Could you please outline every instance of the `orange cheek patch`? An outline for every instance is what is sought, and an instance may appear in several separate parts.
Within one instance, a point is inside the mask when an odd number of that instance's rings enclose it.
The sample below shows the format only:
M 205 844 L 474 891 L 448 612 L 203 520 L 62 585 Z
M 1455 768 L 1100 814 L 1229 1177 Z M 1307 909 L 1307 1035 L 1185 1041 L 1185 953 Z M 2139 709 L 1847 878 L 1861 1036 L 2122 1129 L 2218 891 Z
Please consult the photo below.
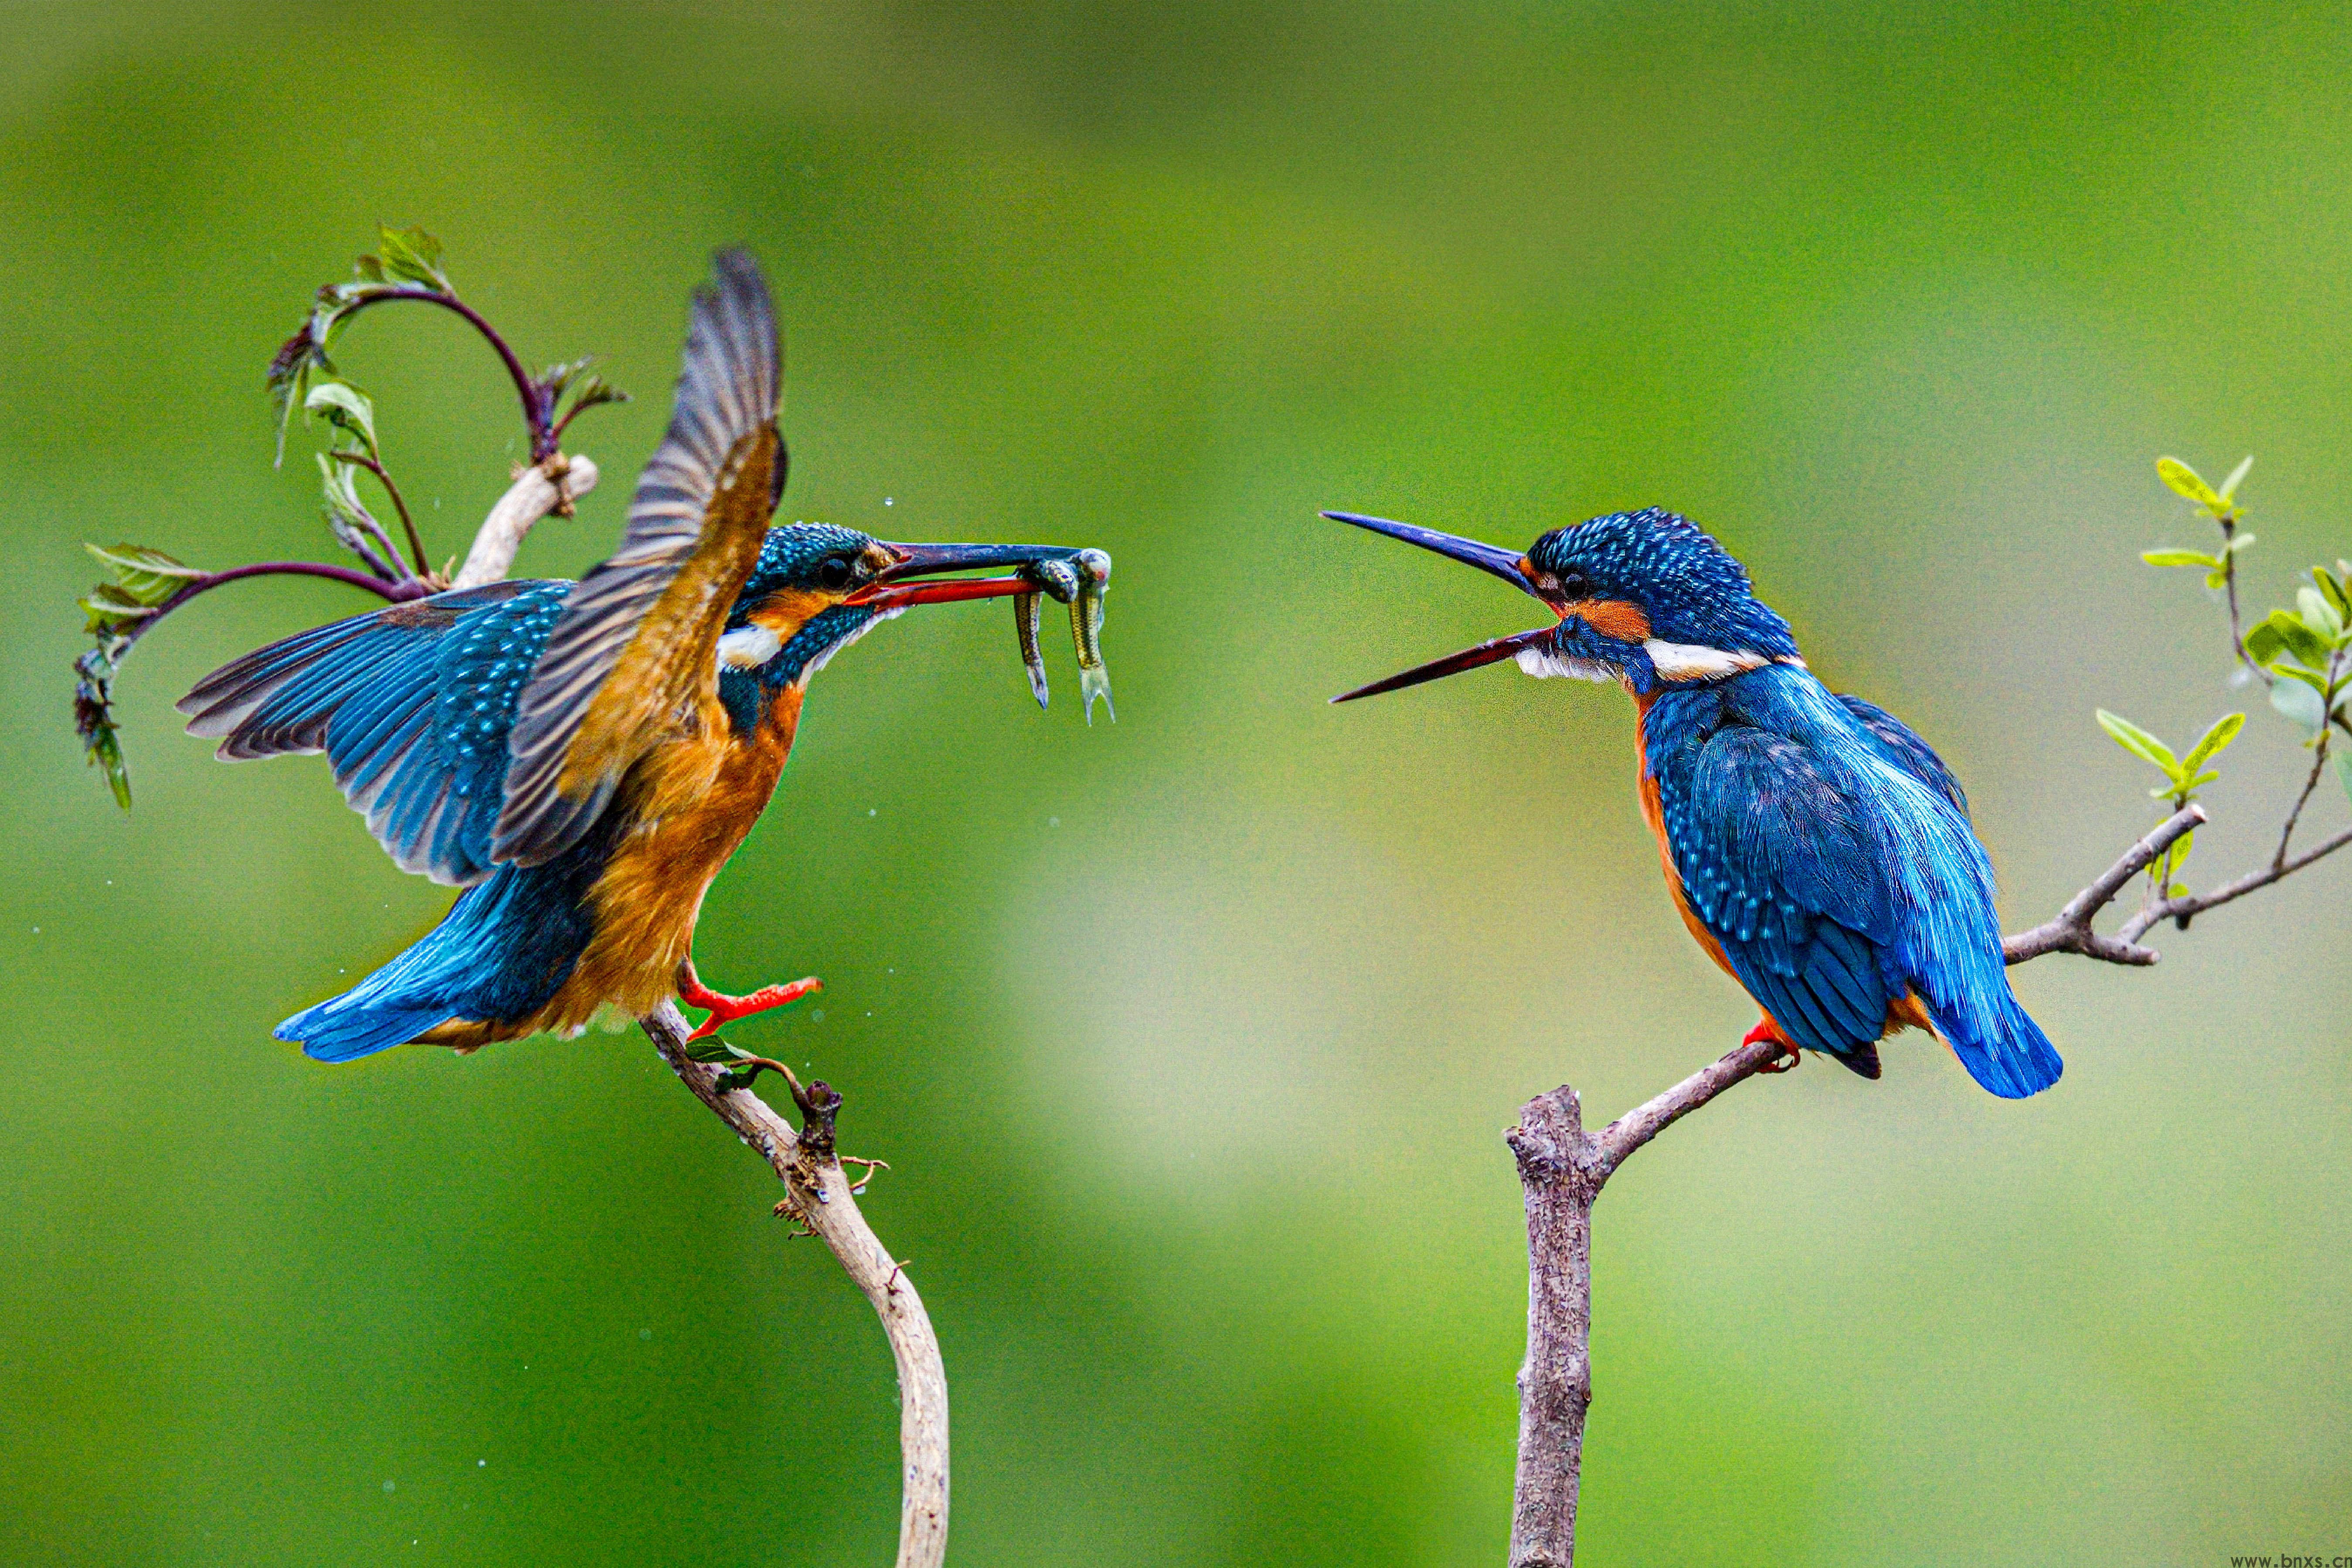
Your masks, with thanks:
M 751 622 L 773 632 L 782 642 L 787 640 L 810 620 L 835 602 L 822 594 L 800 590 L 782 590 L 771 595 L 751 609 L 748 617 Z
M 1563 613 L 1580 617 L 1596 631 L 1606 636 L 1621 641 L 1639 643 L 1650 640 L 1651 629 L 1646 615 L 1639 606 L 1630 601 L 1589 600 L 1563 606 Z

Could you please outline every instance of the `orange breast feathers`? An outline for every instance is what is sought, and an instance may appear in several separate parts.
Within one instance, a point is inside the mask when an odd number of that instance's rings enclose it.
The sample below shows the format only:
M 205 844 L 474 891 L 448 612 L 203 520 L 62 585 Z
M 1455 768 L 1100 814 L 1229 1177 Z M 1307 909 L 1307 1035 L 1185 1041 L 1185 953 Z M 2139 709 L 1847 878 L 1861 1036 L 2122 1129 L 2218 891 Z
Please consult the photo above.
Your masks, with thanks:
M 674 995 L 678 967 L 688 953 L 702 901 L 712 881 L 751 829 L 772 797 L 793 739 L 803 694 L 796 686 L 779 693 L 751 736 L 739 738 L 725 721 L 647 754 L 632 772 L 614 807 L 631 821 L 591 893 L 597 931 L 570 978 L 533 1028 L 560 1030 L 586 1020 L 602 1004 L 612 1003 L 637 1017 Z

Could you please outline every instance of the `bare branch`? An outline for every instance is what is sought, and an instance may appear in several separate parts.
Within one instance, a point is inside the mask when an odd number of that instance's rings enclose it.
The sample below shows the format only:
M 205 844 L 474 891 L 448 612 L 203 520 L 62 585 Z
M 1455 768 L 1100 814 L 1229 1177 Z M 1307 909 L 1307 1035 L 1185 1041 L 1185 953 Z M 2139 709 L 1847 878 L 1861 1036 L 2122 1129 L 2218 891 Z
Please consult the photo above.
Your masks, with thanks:
M 2221 555 L 2230 635 L 2237 658 L 2266 687 L 2274 685 L 2276 677 L 2252 658 L 2247 648 L 2242 632 L 2236 569 L 2237 551 L 2231 548 L 2234 538 L 2236 521 L 2233 516 L 2221 518 L 2220 524 L 2224 541 Z
M 559 455 L 523 469 L 488 516 L 465 562 L 451 581 L 455 588 L 477 587 L 506 576 L 523 540 L 536 523 L 553 512 L 569 517 L 572 502 L 593 488 L 600 476 L 596 465 L 585 456 Z
M 673 1003 L 665 1003 L 640 1024 L 667 1063 L 694 1094 L 769 1162 L 786 1186 L 790 1213 L 824 1240 L 879 1316 L 896 1361 L 902 1401 L 901 1439 L 904 1468 L 898 1568 L 936 1568 L 944 1559 L 949 1500 L 947 1383 L 937 1339 L 914 1284 L 866 1223 L 833 1145 L 833 1118 L 841 1098 L 821 1082 L 795 1091 L 803 1114 L 805 1137 L 750 1091 L 719 1092 L 719 1069 L 693 1061 L 685 1051 L 690 1027 Z
M 1602 1131 L 1597 1141 L 1600 1179 L 1604 1182 L 1628 1156 L 1680 1118 L 1706 1105 L 1717 1095 L 1767 1068 L 1789 1052 L 1779 1041 L 1747 1041 L 1717 1061 L 1617 1119 Z
M 1521 1401 L 1517 1469 L 1509 1560 L 1512 1568 L 1568 1568 L 1572 1561 L 1585 1416 L 1590 1404 L 1591 1209 L 1604 1176 L 1597 1170 L 1598 1145 L 1581 1127 L 1580 1101 L 1572 1087 L 1563 1086 L 1523 1105 L 1519 1124 L 1505 1132 L 1521 1174 L 1528 1237 L 1529 1273 L 1528 1356 L 1517 1379 Z
M 2133 878 L 2171 848 L 2176 841 L 2209 820 L 2201 806 L 2189 804 L 2133 845 L 2115 864 L 2074 897 L 2050 922 L 2004 939 L 2004 962 L 2012 966 L 2054 952 L 2069 952 L 2128 966 L 2153 966 L 2160 956 L 2153 950 L 2138 946 L 2133 936 L 2119 939 L 2102 936 L 2092 928 L 2093 919 Z
M 2352 829 L 2346 829 L 2297 857 L 2248 874 L 2207 894 L 2158 901 L 2132 916 L 2118 932 L 2118 941 L 2132 945 L 2147 931 L 2166 919 L 2183 920 L 2231 902 L 2276 883 L 2352 843 Z
M 418 530 L 402 495 L 383 465 L 367 453 L 353 449 L 340 449 L 328 454 L 331 458 L 361 466 L 374 476 L 392 500 L 404 528 L 414 559 L 415 571 L 419 576 L 429 575 L 430 569 Z M 376 532 L 388 550 L 392 548 L 378 526 Z
M 2275 870 L 2283 866 L 2287 859 L 2294 831 L 2304 810 L 2325 771 L 2329 757 L 2328 734 L 2322 728 L 2317 737 L 2313 766 L 2293 808 L 2285 820 L 2272 862 L 2272 868 Z
M 456 295 L 419 285 L 403 285 L 372 291 L 351 305 L 344 313 L 346 320 L 378 304 L 394 300 L 415 300 L 440 306 L 465 319 L 497 351 L 516 390 L 531 438 L 533 462 L 542 462 L 556 453 L 556 435 L 550 417 L 552 412 L 542 391 L 505 340 L 487 319 Z

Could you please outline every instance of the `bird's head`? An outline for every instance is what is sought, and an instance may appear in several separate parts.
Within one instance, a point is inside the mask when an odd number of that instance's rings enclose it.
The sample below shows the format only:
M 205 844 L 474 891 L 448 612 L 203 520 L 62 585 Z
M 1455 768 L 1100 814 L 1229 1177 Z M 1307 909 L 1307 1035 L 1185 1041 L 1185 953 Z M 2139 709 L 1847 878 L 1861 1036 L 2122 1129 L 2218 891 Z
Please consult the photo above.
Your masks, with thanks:
M 1373 695 L 1510 658 L 1531 674 L 1620 680 L 1639 696 L 1661 685 L 1718 679 L 1774 662 L 1800 662 L 1787 622 L 1751 594 L 1745 569 L 1714 539 L 1683 517 L 1654 507 L 1636 512 L 1609 514 L 1544 534 L 1524 555 L 1419 527 L 1348 513 L 1326 512 L 1325 517 L 1395 538 L 1489 572 L 1546 604 L 1556 619 L 1540 628 L 1496 639 L 1348 693 L 1333 701 Z
M 772 528 L 730 616 L 718 647 L 721 672 L 753 674 L 771 690 L 803 685 L 831 655 L 878 623 L 915 605 L 1035 592 L 1036 584 L 1019 575 L 966 577 L 949 574 L 1072 559 L 1080 552 L 1073 548 L 1020 545 L 889 543 L 843 526 L 801 522 Z

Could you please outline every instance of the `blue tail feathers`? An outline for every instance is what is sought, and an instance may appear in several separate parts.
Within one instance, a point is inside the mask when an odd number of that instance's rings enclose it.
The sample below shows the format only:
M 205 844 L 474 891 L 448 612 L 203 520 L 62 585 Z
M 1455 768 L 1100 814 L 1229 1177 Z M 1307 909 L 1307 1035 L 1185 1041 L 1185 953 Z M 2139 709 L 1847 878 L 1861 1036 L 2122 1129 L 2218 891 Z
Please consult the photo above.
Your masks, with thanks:
M 413 1040 L 452 1016 L 446 1004 L 403 1005 L 389 998 L 369 997 L 370 985 L 364 982 L 360 988 L 299 1012 L 280 1023 L 273 1032 L 278 1040 L 302 1043 L 305 1055 L 320 1061 L 343 1063 Z
M 2063 1061 L 2045 1034 L 2013 997 L 2003 996 L 1994 1009 L 1990 1027 L 1969 1030 L 1949 1027 L 1942 1015 L 1935 1020 L 1962 1064 L 1980 1086 L 2001 1098 L 2022 1099 L 2055 1084 L 2063 1071 Z

